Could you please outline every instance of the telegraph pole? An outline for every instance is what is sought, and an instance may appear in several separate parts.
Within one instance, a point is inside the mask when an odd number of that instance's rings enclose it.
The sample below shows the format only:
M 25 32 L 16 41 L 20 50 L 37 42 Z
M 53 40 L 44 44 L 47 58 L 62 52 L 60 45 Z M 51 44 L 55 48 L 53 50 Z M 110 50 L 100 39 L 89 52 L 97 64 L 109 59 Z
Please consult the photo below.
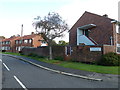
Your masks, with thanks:
M 23 35 L 23 23 L 21 26 L 21 38 Z
M 23 23 L 21 26 L 21 44 L 20 51 L 22 50 L 22 45 L 23 41 L 22 40 L 23 40 L 22 35 L 23 37 Z

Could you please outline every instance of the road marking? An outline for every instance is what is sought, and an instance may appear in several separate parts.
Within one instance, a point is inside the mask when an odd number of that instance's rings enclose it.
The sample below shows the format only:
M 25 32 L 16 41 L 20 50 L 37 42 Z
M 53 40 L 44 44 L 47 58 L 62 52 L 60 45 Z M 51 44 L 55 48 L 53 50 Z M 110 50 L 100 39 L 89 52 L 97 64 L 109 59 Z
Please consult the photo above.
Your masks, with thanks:
M 1 62 L 2 62 L 1 58 L 0 61 Z
M 3 64 L 8 71 L 10 71 L 10 70 L 6 64 L 4 62 Z
M 15 76 L 14 77 L 16 80 L 22 87 L 23 88 L 26 90 L 29 90 L 24 86 L 26 85 L 23 85 L 21 81 Z

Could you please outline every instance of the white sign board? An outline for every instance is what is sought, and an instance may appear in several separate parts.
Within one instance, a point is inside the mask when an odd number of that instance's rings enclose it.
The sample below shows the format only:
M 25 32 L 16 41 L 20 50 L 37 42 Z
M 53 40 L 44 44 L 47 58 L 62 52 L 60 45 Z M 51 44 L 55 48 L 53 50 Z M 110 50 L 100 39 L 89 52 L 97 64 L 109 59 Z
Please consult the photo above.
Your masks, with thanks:
M 90 51 L 101 51 L 101 47 L 90 47 Z

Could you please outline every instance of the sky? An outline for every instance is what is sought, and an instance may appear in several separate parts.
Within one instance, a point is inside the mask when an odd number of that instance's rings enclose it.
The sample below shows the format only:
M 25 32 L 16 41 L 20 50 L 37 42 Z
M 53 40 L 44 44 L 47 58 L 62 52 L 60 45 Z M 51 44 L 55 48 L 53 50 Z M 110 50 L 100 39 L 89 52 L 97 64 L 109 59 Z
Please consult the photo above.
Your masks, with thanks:
M 0 0 L 0 36 L 4 36 L 7 38 L 8 38 L 13 35 L 21 34 L 21 26 L 23 23 L 23 33 L 24 35 L 28 35 L 32 33 L 30 32 L 35 32 L 35 30 L 33 26 L 32 25 L 33 20 L 38 16 L 44 17 L 45 16 L 50 12 L 54 12 L 59 13 L 60 16 L 68 23 L 69 27 L 69 29 L 74 25 L 76 21 L 80 18 L 85 11 L 86 11 L 100 15 L 108 14 L 108 17 L 118 20 L 118 4 L 119 0 Z M 69 41 L 69 35 L 67 32 L 63 38 L 59 38 L 55 39 L 57 41 L 62 40 Z

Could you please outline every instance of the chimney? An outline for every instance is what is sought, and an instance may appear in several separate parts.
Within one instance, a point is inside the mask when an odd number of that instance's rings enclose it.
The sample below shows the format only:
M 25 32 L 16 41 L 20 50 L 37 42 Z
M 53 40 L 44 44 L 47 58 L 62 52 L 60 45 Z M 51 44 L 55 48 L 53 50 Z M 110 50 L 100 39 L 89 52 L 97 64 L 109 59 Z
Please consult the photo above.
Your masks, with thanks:
M 108 18 L 108 16 L 109 15 L 105 14 L 103 16 Z
M 31 32 L 31 35 L 34 35 L 34 32 Z

